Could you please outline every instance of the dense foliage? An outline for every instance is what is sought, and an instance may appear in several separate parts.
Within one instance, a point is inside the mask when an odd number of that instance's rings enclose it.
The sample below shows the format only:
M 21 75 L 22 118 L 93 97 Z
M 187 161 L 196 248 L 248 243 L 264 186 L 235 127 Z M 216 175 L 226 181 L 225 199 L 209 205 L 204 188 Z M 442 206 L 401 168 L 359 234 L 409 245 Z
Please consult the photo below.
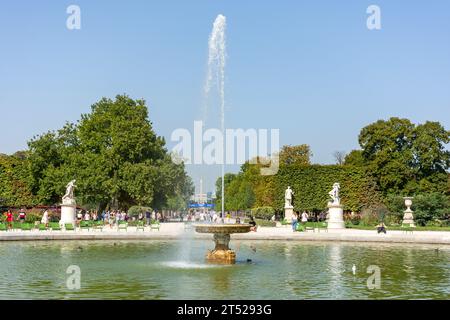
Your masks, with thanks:
M 28 157 L 18 166 L 24 170 L 11 170 L 12 166 L 17 166 L 13 160 L 2 160 L 0 176 L 2 183 L 1 192 L 7 200 L 6 205 L 29 204 L 54 204 L 59 202 L 64 193 L 66 184 L 73 179 L 77 180 L 76 194 L 78 203 L 87 205 L 95 204 L 101 209 L 109 205 L 114 207 L 125 208 L 135 205 L 163 208 L 171 198 L 179 202 L 186 201 L 193 192 L 192 181 L 187 175 L 183 164 L 175 164 L 165 148 L 165 140 L 156 135 L 148 118 L 148 110 L 143 100 L 134 100 L 126 96 L 119 96 L 114 100 L 103 98 L 91 107 L 91 113 L 82 115 L 80 121 L 76 124 L 67 123 L 62 129 L 35 137 L 29 143 Z
M 334 182 L 340 182 L 342 202 L 346 210 L 362 213 L 352 218 L 357 223 L 374 223 L 382 219 L 396 223 L 401 221 L 405 208 L 403 196 L 415 196 L 413 209 L 419 225 L 431 224 L 437 221 L 447 221 L 449 216 L 450 176 L 448 172 L 450 165 L 450 153 L 445 147 L 450 141 L 450 132 L 445 130 L 437 121 L 416 125 L 406 119 L 392 118 L 388 120 L 380 120 L 362 129 L 358 139 L 362 150 L 352 150 L 342 162 L 343 152 L 339 153 L 339 165 L 310 165 L 311 150 L 308 145 L 283 146 L 280 153 L 280 167 L 278 173 L 272 176 L 264 176 L 260 174 L 261 165 L 245 163 L 238 174 L 228 174 L 225 186 L 225 210 L 245 210 L 262 207 L 271 207 L 279 212 L 283 212 L 284 200 L 284 190 L 290 185 L 295 192 L 294 199 L 295 210 L 321 211 L 327 208 L 328 194 Z

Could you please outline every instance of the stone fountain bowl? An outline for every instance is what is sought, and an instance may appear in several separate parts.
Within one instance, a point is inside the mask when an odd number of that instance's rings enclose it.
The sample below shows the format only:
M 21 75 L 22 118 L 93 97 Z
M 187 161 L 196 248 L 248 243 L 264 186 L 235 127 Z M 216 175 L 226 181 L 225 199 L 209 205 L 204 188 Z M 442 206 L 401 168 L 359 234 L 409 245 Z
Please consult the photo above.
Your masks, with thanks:
M 201 233 L 226 234 L 241 233 L 246 233 L 250 232 L 251 225 L 247 224 L 197 224 L 199 225 L 194 225 L 195 229 L 196 232 Z

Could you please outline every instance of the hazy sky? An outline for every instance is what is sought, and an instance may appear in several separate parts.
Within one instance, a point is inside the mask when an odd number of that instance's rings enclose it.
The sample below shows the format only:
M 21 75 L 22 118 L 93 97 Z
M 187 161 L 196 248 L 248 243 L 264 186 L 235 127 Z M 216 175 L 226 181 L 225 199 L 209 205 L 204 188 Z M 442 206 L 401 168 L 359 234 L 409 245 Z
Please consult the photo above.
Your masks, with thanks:
M 206 72 L 207 44 L 214 19 L 220 13 L 227 17 L 226 124 L 228 128 L 280 129 L 280 144 L 310 144 L 314 155 L 313 162 L 330 163 L 334 161 L 332 153 L 337 150 L 349 151 L 357 147 L 357 136 L 362 127 L 379 119 L 393 116 L 406 117 L 415 122 L 430 120 L 439 121 L 450 130 L 450 1 L 362 1 L 195 0 L 161 1 L 30 1 L 14 0 L 0 4 L 0 116 L 1 122 L 0 153 L 9 153 L 26 148 L 26 143 L 33 135 L 60 128 L 67 121 L 75 121 L 103 96 L 112 97 L 123 92 L 134 98 L 146 98 L 155 130 L 169 142 L 171 132 L 178 128 L 192 129 L 194 120 L 202 120 L 203 86 Z M 81 7 L 81 30 L 67 30 L 66 25 L 66 9 L 71 3 Z M 197 183 L 200 175 L 204 176 L 206 189 L 211 189 L 219 170 L 203 166 L 189 169 Z M 367 6 L 375 4 L 381 8 L 382 30 L 367 30 Z M 211 105 L 210 119 L 217 118 Z

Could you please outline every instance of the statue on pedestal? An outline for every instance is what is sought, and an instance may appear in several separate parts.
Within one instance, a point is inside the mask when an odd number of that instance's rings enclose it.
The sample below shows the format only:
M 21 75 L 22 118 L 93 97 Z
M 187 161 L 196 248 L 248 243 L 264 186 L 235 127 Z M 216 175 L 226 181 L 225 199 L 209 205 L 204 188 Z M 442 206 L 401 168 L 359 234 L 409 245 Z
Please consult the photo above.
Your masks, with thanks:
M 292 202 L 294 192 L 293 191 L 289 185 L 288 187 L 285 191 L 285 208 L 291 208 L 293 207 Z
M 66 187 L 66 192 L 64 196 L 62 198 L 63 204 L 75 204 L 74 192 L 74 188 L 77 186 L 75 184 L 76 180 L 71 180 Z
M 329 214 L 328 225 L 328 229 L 341 229 L 345 228 L 345 225 L 343 217 L 343 207 L 341 204 L 339 192 L 340 192 L 340 183 L 334 183 L 333 189 L 328 193 L 332 200 L 328 202 Z
M 330 197 L 331 197 L 332 201 L 327 204 L 332 205 L 336 206 L 340 205 L 340 196 L 339 198 L 340 184 L 338 183 L 334 183 L 333 188 L 329 193 Z

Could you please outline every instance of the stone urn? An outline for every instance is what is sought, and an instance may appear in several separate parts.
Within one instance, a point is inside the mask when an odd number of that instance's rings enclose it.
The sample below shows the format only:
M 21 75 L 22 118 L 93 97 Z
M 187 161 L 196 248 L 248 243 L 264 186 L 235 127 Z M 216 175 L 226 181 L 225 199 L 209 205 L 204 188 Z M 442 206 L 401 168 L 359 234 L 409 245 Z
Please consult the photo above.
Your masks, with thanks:
M 412 226 L 414 226 L 414 218 L 412 209 L 411 209 L 413 197 L 404 197 L 405 202 L 405 206 L 408 208 L 404 211 L 404 214 L 402 224 Z

